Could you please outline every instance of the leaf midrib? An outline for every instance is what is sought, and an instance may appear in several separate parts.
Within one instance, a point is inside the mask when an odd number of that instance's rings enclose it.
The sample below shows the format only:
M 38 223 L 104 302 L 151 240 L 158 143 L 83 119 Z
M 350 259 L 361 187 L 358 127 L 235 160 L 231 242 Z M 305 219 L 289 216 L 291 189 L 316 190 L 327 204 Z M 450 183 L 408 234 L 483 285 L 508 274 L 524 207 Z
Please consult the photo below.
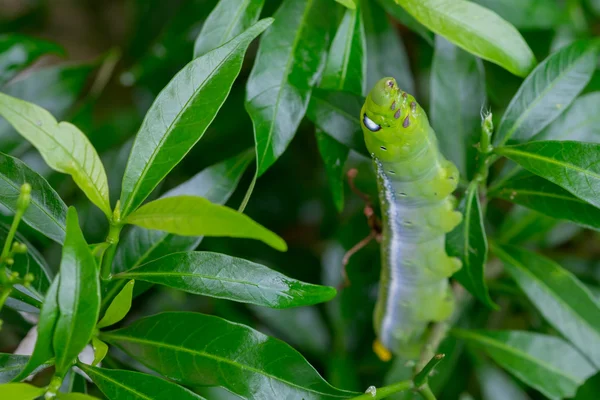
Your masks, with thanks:
M 553 198 L 579 203 L 585 205 L 592 205 L 580 199 L 573 196 L 569 197 L 565 195 L 553 194 L 551 193 L 532 190 L 517 189 L 508 187 L 504 187 L 502 190 L 507 190 L 516 193 L 515 197 L 520 194 L 540 197 L 544 197 Z M 496 197 L 494 194 L 491 194 L 490 197 Z M 502 197 L 504 196 L 497 196 Z
M 205 357 L 213 360 L 217 362 L 228 364 L 239 369 L 246 370 L 259 375 L 265 376 L 271 379 L 282 382 L 288 385 L 299 389 L 303 391 L 314 393 L 320 395 L 344 399 L 349 398 L 344 396 L 321 392 L 313 389 L 300 386 L 299 385 L 277 377 L 255 368 L 247 365 L 235 362 L 229 359 L 218 356 L 194 349 L 190 349 L 162 342 L 159 342 L 152 340 L 137 338 L 109 333 L 102 332 L 101 336 L 108 338 L 130 342 L 144 344 L 161 348 L 166 348 L 172 350 L 190 354 L 193 356 Z
M 135 394 L 144 399 L 150 400 L 154 400 L 150 397 L 146 396 L 146 395 L 135 390 L 134 389 L 124 385 L 123 384 L 100 372 L 99 373 L 99 369 L 85 368 L 86 371 L 89 375 L 92 370 L 91 375 L 95 374 L 109 381 L 117 386 L 121 387 L 127 391 L 128 391 Z

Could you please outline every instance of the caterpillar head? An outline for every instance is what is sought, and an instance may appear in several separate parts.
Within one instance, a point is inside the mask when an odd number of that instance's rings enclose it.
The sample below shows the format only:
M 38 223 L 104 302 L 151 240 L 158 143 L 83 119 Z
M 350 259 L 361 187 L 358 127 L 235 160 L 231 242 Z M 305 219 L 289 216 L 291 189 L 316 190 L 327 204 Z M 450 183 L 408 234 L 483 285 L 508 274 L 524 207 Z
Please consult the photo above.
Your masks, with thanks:
M 383 161 L 392 161 L 410 157 L 415 151 L 419 151 L 427 141 L 428 132 L 425 114 L 413 97 L 399 88 L 394 78 L 387 77 L 378 81 L 368 95 L 361 111 L 361 124 L 364 134 L 366 144 L 369 151 L 373 156 Z

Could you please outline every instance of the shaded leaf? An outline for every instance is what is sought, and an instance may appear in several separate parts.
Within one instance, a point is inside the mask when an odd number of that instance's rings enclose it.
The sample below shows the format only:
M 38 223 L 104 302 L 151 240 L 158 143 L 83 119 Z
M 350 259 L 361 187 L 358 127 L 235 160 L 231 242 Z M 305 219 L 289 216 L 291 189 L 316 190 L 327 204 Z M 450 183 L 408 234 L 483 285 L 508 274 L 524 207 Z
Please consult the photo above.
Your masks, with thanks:
M 38 150 L 48 165 L 57 171 L 71 175 L 76 183 L 94 204 L 98 206 L 109 218 L 112 214 L 109 201 L 108 185 L 105 171 L 97 153 L 85 135 L 75 126 L 67 122 L 58 123 L 48 111 L 34 104 L 0 93 L 0 114 L 26 139 Z
M 600 108 L 600 92 L 594 92 L 582 96 L 576 99 L 568 109 L 557 118 L 544 130 L 535 136 L 535 140 L 570 140 L 599 143 L 600 141 L 600 113 L 597 112 Z
M 558 220 L 547 216 L 527 208 L 515 205 L 505 217 L 495 236 L 495 240 L 501 243 L 507 243 L 518 244 L 536 240 L 545 235 L 558 224 Z
M 316 133 L 316 139 L 319 151 L 324 162 L 330 188 L 334 204 L 339 213 L 344 209 L 344 166 L 349 155 L 350 149 L 337 141 L 323 132 L 317 129 Z
M 540 64 L 536 68 L 527 78 L 516 93 L 503 116 L 494 139 L 495 145 L 502 145 L 509 141 L 526 141 L 538 133 L 564 111 L 585 87 L 591 78 L 596 66 L 600 47 L 597 41 L 578 41 L 552 54 Z
M 519 29 L 553 29 L 563 21 L 563 16 L 564 12 L 559 5 L 558 2 L 552 1 L 522 0 L 474 0 L 479 4 L 495 12 Z
M 265 0 L 221 0 L 217 4 L 204 23 L 200 32 L 196 39 L 194 46 L 194 58 L 201 56 L 218 47 L 224 44 L 247 29 L 257 21 L 260 15 Z
M 414 32 L 420 35 L 426 42 L 432 46 L 434 45 L 434 34 L 417 21 L 393 0 L 377 0 L 387 12 L 399 22 Z
M 21 186 L 25 183 L 31 184 L 31 201 L 22 219 L 29 225 L 43 234 L 59 243 L 63 243 L 65 234 L 66 206 L 60 197 L 48 183 L 45 179 L 19 160 L 10 156 L 0 153 L 0 203 L 15 213 Z
M 126 222 L 148 229 L 162 230 L 171 233 L 186 236 L 220 236 L 257 239 L 280 251 L 285 251 L 287 247 L 283 239 L 254 221 L 247 216 L 227 207 L 215 204 L 204 198 L 183 195 L 159 199 L 148 203 L 138 209 L 128 217 Z
M 30 356 L 23 355 L 0 353 L 0 385 L 11 381 L 15 377 L 24 369 L 28 362 Z
M 321 302 L 328 301 L 336 295 L 336 290 L 330 287 L 310 284 L 295 280 L 287 277 L 262 265 L 246 260 L 212 252 L 184 252 L 171 254 L 118 275 L 115 278 L 140 280 L 168 286 L 186 292 L 275 308 L 285 308 L 316 304 Z
M 366 35 L 367 51 L 367 80 L 366 85 L 369 90 L 383 77 L 393 77 L 397 80 L 399 87 L 406 92 L 413 93 L 415 89 L 412 75 L 404 44 L 398 34 L 390 23 L 384 11 L 377 2 L 370 0 L 361 0 Z M 367 94 L 363 92 L 359 94 Z
M 321 89 L 315 89 L 312 94 L 311 101 L 307 110 L 307 117 L 321 130 L 339 142 L 356 151 L 368 157 L 370 157 L 366 147 L 359 119 L 360 111 L 364 102 L 364 98 L 348 92 L 332 91 Z
M 481 134 L 481 111 L 486 103 L 485 77 L 482 62 L 477 58 L 455 46 L 440 36 L 436 36 L 431 79 L 431 106 L 429 114 L 432 126 L 436 132 L 440 144 L 440 148 L 447 158 L 456 164 L 462 176 L 468 180 L 472 180 L 477 167 L 478 151 L 475 145 L 479 142 Z
M 45 393 L 45 389 L 28 384 L 24 383 L 9 383 L 0 385 L 0 398 L 7 399 L 30 400 L 34 400 Z
M 446 236 L 446 244 L 448 255 L 458 257 L 462 262 L 462 268 L 453 275 L 467 290 L 490 308 L 497 309 L 497 305 L 491 300 L 485 280 L 485 267 L 487 260 L 488 246 L 479 197 L 478 184 L 475 182 L 470 184 L 458 208 L 463 215 L 463 222 Z
M 493 251 L 504 263 L 505 267 L 528 297 L 549 323 L 553 326 L 575 345 L 596 367 L 600 369 L 600 305 L 587 288 L 573 275 L 551 260 L 530 251 L 507 245 L 505 246 L 494 246 Z
M 57 294 L 57 300 L 59 311 L 53 338 L 53 344 L 55 356 L 56 373 L 60 376 L 64 376 L 78 355 L 91 339 L 98 318 L 100 302 L 100 296 L 99 269 L 80 229 L 76 210 L 70 206 L 67 216 L 67 233 L 60 266 L 60 279 Z
M 508 376 L 503 371 L 488 363 L 483 363 L 478 365 L 476 371 L 478 379 L 482 388 L 483 396 L 483 400 L 530 400 L 529 396 Z
M 328 17 L 330 0 L 285 0 L 274 15 L 275 21 L 272 26 L 261 39 L 259 48 L 253 68 L 247 82 L 246 97 L 246 108 L 253 122 L 256 147 L 258 176 L 262 175 L 283 153 L 291 141 L 306 111 L 313 87 L 316 83 L 324 63 L 328 40 Z
M 518 76 L 524 77 L 532 70 L 536 63 L 533 53 L 523 38 L 515 28 L 492 11 L 471 2 L 463 0 L 396 0 L 403 8 L 417 20 L 432 31 L 444 37 L 451 42 L 469 52 L 481 58 L 497 64 Z
M 0 37 L 0 86 L 2 86 L 19 72 L 41 56 L 50 53 L 64 55 L 64 50 L 57 44 L 47 41 L 23 35 L 15 34 L 2 34 Z
M 245 398 L 279 399 L 283 398 L 324 399 L 347 398 L 357 395 L 331 387 L 299 353 L 281 341 L 264 335 L 246 326 L 229 322 L 218 317 L 194 313 L 170 312 L 141 319 L 126 328 L 101 334 L 102 338 L 120 347 L 140 362 L 171 379 L 184 384 L 195 385 L 221 386 Z M 176 357 L 180 361 L 176 364 L 170 361 Z
M 122 320 L 128 313 L 131 307 L 133 291 L 135 280 L 130 280 L 125 285 L 111 303 L 103 317 L 97 324 L 97 328 L 103 328 L 114 324 Z
M 123 179 L 121 201 L 123 218 L 127 216 L 139 206 L 159 183 L 181 160 L 202 136 L 229 94 L 233 82 L 239 73 L 246 50 L 250 43 L 272 23 L 273 19 L 263 19 L 224 45 L 192 61 L 177 74 L 158 96 L 148 112 L 136 137 Z
M 520 171 L 508 180 L 503 181 L 501 185 L 488 192 L 489 197 L 497 197 L 526 207 L 551 217 L 570 221 L 591 229 L 600 230 L 600 209 L 599 209 L 576 197 L 566 190 L 548 181 L 526 171 Z
M 600 164 L 598 163 L 600 151 L 600 144 L 565 141 L 540 141 L 511 146 L 496 148 L 496 152 L 518 163 L 524 168 L 562 187 L 581 199 L 595 206 L 600 208 L 600 197 L 598 193 L 600 189 Z
M 202 399 L 202 397 L 180 386 L 155 376 L 137 372 L 123 370 L 109 369 L 94 367 L 83 364 L 78 365 L 92 380 L 105 395 L 111 400 L 145 400 L 149 399 L 158 400 L 197 400 Z
M 589 377 L 594 374 L 594 368 L 579 352 L 566 342 L 559 338 L 535 333 L 519 331 L 483 331 L 475 330 L 471 331 L 455 330 L 455 335 L 481 348 L 495 361 L 502 367 L 530 386 L 538 390 L 551 399 L 560 399 L 564 397 L 572 397 L 578 388 Z

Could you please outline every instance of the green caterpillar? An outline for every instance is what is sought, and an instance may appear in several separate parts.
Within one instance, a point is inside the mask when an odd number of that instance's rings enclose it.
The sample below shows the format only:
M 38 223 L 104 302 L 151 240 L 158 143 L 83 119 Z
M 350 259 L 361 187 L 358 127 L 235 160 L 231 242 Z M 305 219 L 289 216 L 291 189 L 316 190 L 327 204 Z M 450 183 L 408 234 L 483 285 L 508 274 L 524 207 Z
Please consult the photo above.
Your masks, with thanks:
M 374 324 L 378 339 L 375 349 L 382 359 L 389 358 L 390 352 L 407 357 L 414 357 L 422 344 L 428 324 L 446 319 L 453 312 L 454 300 L 447 279 L 462 266 L 460 260 L 448 256 L 445 250 L 445 234 L 454 229 L 462 220 L 462 214 L 456 210 L 456 198 L 451 194 L 457 187 L 459 176 L 458 169 L 440 153 L 435 133 L 431 127 L 425 113 L 412 96 L 401 90 L 392 77 L 379 80 L 367 97 L 361 112 L 361 123 L 367 148 L 372 156 L 377 175 L 382 217 L 381 255 L 382 263 L 380 289 L 374 317 Z

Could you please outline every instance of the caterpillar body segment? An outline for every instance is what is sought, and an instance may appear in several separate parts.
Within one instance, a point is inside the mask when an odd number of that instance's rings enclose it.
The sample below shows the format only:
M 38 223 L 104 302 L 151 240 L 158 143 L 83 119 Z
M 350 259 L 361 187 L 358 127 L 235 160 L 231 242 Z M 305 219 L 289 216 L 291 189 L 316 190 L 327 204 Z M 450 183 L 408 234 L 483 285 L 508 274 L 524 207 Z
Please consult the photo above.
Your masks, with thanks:
M 413 357 L 421 345 L 428 323 L 445 320 L 452 313 L 454 300 L 447 279 L 462 266 L 457 258 L 449 257 L 445 250 L 445 235 L 456 227 L 462 220 L 462 215 L 455 210 L 457 203 L 452 193 L 457 187 L 459 176 L 457 167 L 445 158 L 439 150 L 436 136 L 428 121 L 426 114 L 413 97 L 399 88 L 393 78 L 384 78 L 377 83 L 367 97 L 360 116 L 366 145 L 373 159 L 377 175 L 383 227 L 381 246 L 382 266 L 380 289 L 374 317 L 374 323 L 379 342 L 386 349 L 398 355 Z

